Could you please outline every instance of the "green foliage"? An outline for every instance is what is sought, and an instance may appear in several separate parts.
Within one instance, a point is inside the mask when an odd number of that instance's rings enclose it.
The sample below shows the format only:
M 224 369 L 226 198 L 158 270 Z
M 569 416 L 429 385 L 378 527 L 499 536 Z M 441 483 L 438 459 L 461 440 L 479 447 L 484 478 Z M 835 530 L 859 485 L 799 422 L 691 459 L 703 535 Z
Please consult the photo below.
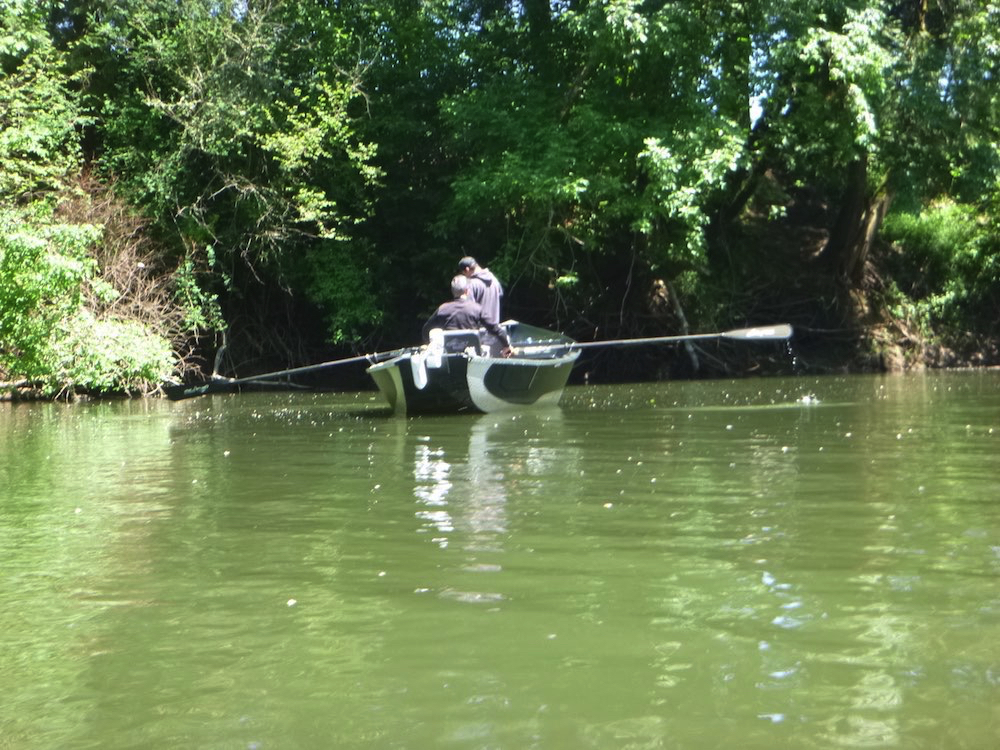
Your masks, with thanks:
M 0 215 L 0 369 L 33 380 L 47 378 L 52 372 L 51 344 L 55 328 L 79 309 L 82 303 L 82 285 L 93 269 L 93 263 L 88 261 L 86 249 L 100 235 L 97 227 L 30 223 L 24 214 L 7 211 Z
M 114 74 L 106 83 L 114 95 L 93 103 L 102 113 L 106 138 L 101 165 L 121 178 L 164 223 L 160 229 L 178 245 L 179 253 L 203 270 L 196 277 L 206 301 L 219 291 L 204 271 L 216 265 L 199 256 L 205 246 L 212 247 L 223 267 L 245 266 L 244 279 L 262 273 L 282 275 L 294 271 L 300 253 L 326 252 L 326 240 L 348 241 L 369 213 L 370 191 L 379 178 L 374 145 L 358 138 L 351 108 L 361 98 L 359 61 L 336 12 L 324 3 L 241 2 L 198 0 L 151 4 L 142 0 L 103 3 L 97 32 L 90 42 L 96 55 L 105 56 Z M 183 290 L 189 310 L 203 308 L 189 282 L 196 278 L 191 268 L 181 267 Z M 220 323 L 210 317 L 194 321 L 199 327 Z
M 962 180 L 979 163 L 985 175 L 995 175 L 996 151 L 971 160 L 972 149 L 996 142 L 997 112 L 992 86 L 955 86 L 982 116 L 971 128 L 941 86 L 961 72 L 962 81 L 996 78 L 995 4 L 950 6 L 931 46 L 914 28 L 925 22 L 906 15 L 919 9 L 865 0 L 741 3 L 717 0 L 649 4 L 630 0 L 607 0 L 563 6 L 544 22 L 510 5 L 491 6 L 468 31 L 456 23 L 454 67 L 466 77 L 464 86 L 443 98 L 440 112 L 448 155 L 456 165 L 450 183 L 452 198 L 436 221 L 441 245 L 473 247 L 489 257 L 493 266 L 543 281 L 554 297 L 590 315 L 616 285 L 684 274 L 690 300 L 733 294 L 716 283 L 727 268 L 712 268 L 730 252 L 718 245 L 720 215 L 753 179 L 767 171 L 786 187 L 809 186 L 836 210 L 854 165 L 864 164 L 870 196 L 905 182 L 911 164 L 932 162 L 923 155 L 937 147 L 929 132 L 941 128 L 956 135 L 948 153 L 934 155 Z M 915 148 L 905 118 L 927 111 L 922 148 Z M 770 206 L 766 220 L 785 223 L 786 205 Z M 759 122 L 750 127 L 749 98 L 763 103 Z M 631 270 L 607 278 L 614 262 Z M 927 93 L 936 97 L 936 108 L 920 103 Z
M 48 354 L 52 369 L 42 379 L 50 389 L 74 387 L 90 390 L 140 392 L 156 386 L 168 379 L 174 367 L 175 359 L 169 342 L 137 322 L 124 320 L 99 320 L 87 309 L 80 309 L 72 316 L 62 321 L 51 341 L 51 350 Z
M 643 235 L 652 237 L 658 224 L 674 224 L 676 240 L 670 244 L 670 257 L 675 267 L 704 265 L 705 252 L 705 228 L 711 219 L 705 208 L 710 204 L 710 198 L 724 187 L 726 178 L 739 166 L 745 155 L 745 137 L 737 123 L 720 120 L 713 128 L 702 127 L 692 132 L 671 135 L 669 146 L 657 138 L 647 138 L 644 149 L 637 157 L 649 178 L 649 185 L 638 226 Z
M 890 216 L 885 223 L 884 238 L 894 244 L 895 251 L 890 262 L 893 283 L 899 294 L 897 314 L 920 321 L 929 331 L 943 325 L 962 330 L 989 332 L 996 330 L 995 310 L 1000 292 L 1000 244 L 987 219 L 973 207 L 941 200 L 918 213 L 901 213 Z
M 176 299 L 183 313 L 185 329 L 197 333 L 223 330 L 225 326 L 217 294 L 206 291 L 207 283 L 199 283 L 199 277 L 207 275 L 205 271 L 199 273 L 194 258 L 189 256 L 184 259 L 174 275 Z M 214 252 L 210 247 L 205 249 L 205 255 L 210 267 L 214 260 Z
M 636 166 L 628 160 L 630 147 L 633 155 L 641 143 L 640 134 L 610 116 L 602 102 L 546 90 L 545 83 L 520 61 L 509 57 L 518 53 L 513 49 L 500 52 L 491 69 L 478 72 L 478 84 L 445 101 L 443 111 L 455 154 L 465 161 L 454 182 L 455 199 L 441 228 L 449 232 L 452 225 L 470 224 L 486 216 L 507 214 L 523 222 L 533 222 L 532 230 L 543 234 L 550 229 L 553 217 L 581 218 L 580 207 L 587 202 L 618 207 L 610 198 L 619 191 L 622 169 L 633 174 Z M 559 29 L 568 49 L 578 51 L 581 40 L 565 29 Z M 579 239 L 586 228 L 574 221 L 569 232 Z M 505 41 L 504 34 L 497 32 L 495 43 Z
M 481 62 L 471 73 L 476 83 L 445 101 L 443 112 L 452 151 L 461 164 L 452 183 L 453 199 L 437 226 L 445 238 L 498 249 L 492 265 L 539 277 L 573 311 L 592 316 L 605 303 L 620 310 L 620 301 L 608 296 L 609 278 L 595 272 L 587 257 L 600 256 L 635 269 L 640 279 L 662 274 L 671 277 L 693 267 L 708 272 L 706 232 L 714 206 L 732 174 L 747 162 L 749 46 L 738 6 L 727 2 L 650 4 L 626 0 L 575 5 L 553 16 L 544 67 L 537 66 L 519 43 L 531 33 L 530 21 L 515 16 L 469 41 L 469 56 Z M 486 227 L 505 240 L 476 243 Z M 720 44 L 731 29 L 734 47 L 722 49 Z M 629 273 L 609 282 L 631 284 Z
M 808 20 L 803 34 L 785 34 L 770 51 L 769 66 L 773 67 L 777 84 L 767 95 L 769 108 L 783 107 L 785 115 L 768 121 L 775 128 L 772 137 L 781 139 L 781 148 L 792 169 L 813 178 L 822 177 L 825 170 L 850 163 L 862 153 L 877 151 L 880 123 L 895 57 L 892 49 L 898 42 L 879 3 L 858 9 L 846 5 L 839 17 L 820 13 Z
M 7 211 L 0 213 L 0 368 L 9 379 L 36 382 L 52 393 L 77 387 L 104 390 L 135 390 L 153 387 L 169 377 L 175 363 L 169 342 L 137 323 L 114 319 L 97 319 L 85 305 L 85 290 L 96 283 L 102 296 L 108 297 L 108 289 L 95 278 L 97 267 L 90 250 L 103 234 L 101 226 L 58 223 L 41 208 L 34 211 Z
M 85 122 L 76 99 L 69 89 L 75 82 L 61 71 L 65 59 L 44 35 L 40 16 L 27 12 L 27 6 L 5 4 L 0 9 L 0 118 L 0 200 L 3 204 L 26 203 L 64 187 L 67 177 L 79 169 L 80 153 L 76 128 Z
M 1000 164 L 1000 89 L 995 85 L 1000 73 L 1000 4 L 994 2 L 938 4 L 933 22 L 918 30 L 911 29 L 906 46 L 900 50 L 894 78 L 892 109 L 883 143 L 894 168 L 889 184 L 900 194 L 920 203 L 946 195 L 963 202 L 976 203 L 994 189 Z
M 79 387 L 95 389 L 142 389 L 160 383 L 171 374 L 174 359 L 169 342 L 140 324 L 110 317 L 99 318 L 87 306 L 92 299 L 98 306 L 111 307 L 120 293 L 100 276 L 93 250 L 102 237 L 102 226 L 61 220 L 52 213 L 76 190 L 71 185 L 81 167 L 80 128 L 90 123 L 83 115 L 77 91 L 79 77 L 66 72 L 66 55 L 56 49 L 44 26 L 54 4 L 4 1 L 0 8 L 0 57 L 5 75 L 0 78 L 0 371 L 6 379 L 36 382 L 52 393 Z
M 329 242 L 307 253 L 301 266 L 297 267 L 293 278 L 315 305 L 328 311 L 326 319 L 330 340 L 336 343 L 344 343 L 360 339 L 373 324 L 377 324 L 383 314 L 379 298 L 373 291 L 381 286 L 374 272 L 375 264 L 373 254 L 365 252 L 358 242 L 351 245 Z

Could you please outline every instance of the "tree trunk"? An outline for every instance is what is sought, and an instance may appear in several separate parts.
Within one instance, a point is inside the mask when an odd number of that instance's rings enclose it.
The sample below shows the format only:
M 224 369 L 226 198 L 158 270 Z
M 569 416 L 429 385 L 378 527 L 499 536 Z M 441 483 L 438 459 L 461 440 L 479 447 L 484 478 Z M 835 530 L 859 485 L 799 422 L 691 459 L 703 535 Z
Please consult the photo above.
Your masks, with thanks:
M 871 196 L 868 191 L 867 178 L 867 156 L 863 156 L 848 166 L 848 180 L 843 194 L 839 213 L 828 240 L 820 254 L 820 259 L 835 269 L 839 277 L 855 288 L 862 284 L 865 265 L 872 245 L 891 202 L 890 195 Z
M 676 314 L 682 325 L 682 333 L 687 336 L 690 332 L 688 322 L 675 289 L 672 283 L 667 280 L 666 285 L 668 293 Z M 696 375 L 700 369 L 700 363 L 696 349 L 692 341 L 684 340 L 684 346 L 692 366 L 693 371 Z
M 891 204 L 891 196 L 887 194 L 882 194 L 869 201 L 863 220 L 857 249 L 854 254 L 857 260 L 857 265 L 853 270 L 853 278 L 858 284 L 862 281 L 864 267 L 877 235 Z

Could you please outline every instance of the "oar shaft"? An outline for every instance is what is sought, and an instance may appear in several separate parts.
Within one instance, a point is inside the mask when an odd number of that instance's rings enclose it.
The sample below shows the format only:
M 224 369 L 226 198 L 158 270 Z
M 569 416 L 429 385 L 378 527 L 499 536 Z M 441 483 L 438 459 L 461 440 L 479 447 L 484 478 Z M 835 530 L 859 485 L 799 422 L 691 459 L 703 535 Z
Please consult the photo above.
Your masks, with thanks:
M 582 342 L 572 344 L 571 348 L 577 349 L 597 347 L 602 346 L 623 346 L 645 344 L 667 343 L 712 338 L 717 338 L 723 335 L 719 333 L 710 333 L 706 334 L 678 335 L 655 337 L 647 337 L 624 339 L 617 339 L 601 341 Z
M 299 375 L 317 371 L 334 366 L 349 364 L 362 361 L 368 361 L 377 362 L 397 356 L 409 350 L 405 348 L 386 352 L 360 355 L 342 359 L 239 378 L 231 379 L 217 378 L 202 384 L 189 386 L 170 386 L 165 390 L 170 400 L 180 400 L 210 393 L 217 393 L 239 385 L 271 380 L 294 375 Z
M 329 361 L 312 365 L 304 366 L 235 379 L 228 379 L 224 381 L 231 384 L 239 384 L 255 381 L 272 379 L 318 371 L 332 366 L 348 364 L 368 359 L 370 357 L 376 357 L 381 355 L 360 355 L 344 359 Z
M 741 329 L 737 329 L 721 332 L 621 339 L 616 339 L 600 341 L 580 342 L 564 345 L 555 344 L 549 345 L 538 345 L 523 347 L 518 350 L 528 353 L 560 348 L 581 349 L 597 347 L 638 345 L 657 344 L 720 338 L 760 341 L 788 339 L 792 334 L 792 327 L 787 324 L 775 325 Z

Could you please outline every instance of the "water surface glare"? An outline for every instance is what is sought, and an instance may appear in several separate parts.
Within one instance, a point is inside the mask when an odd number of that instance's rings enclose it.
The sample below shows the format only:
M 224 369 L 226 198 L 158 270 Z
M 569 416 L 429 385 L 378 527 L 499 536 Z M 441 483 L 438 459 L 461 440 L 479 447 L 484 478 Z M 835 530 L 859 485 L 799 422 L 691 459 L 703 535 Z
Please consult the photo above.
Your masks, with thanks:
M 994 748 L 1000 735 L 1000 372 L 955 372 L 899 377 L 861 376 L 570 388 L 560 408 L 528 414 L 399 419 L 390 415 L 375 393 L 216 396 L 190 400 L 0 406 L 0 748 L 509 748 Z

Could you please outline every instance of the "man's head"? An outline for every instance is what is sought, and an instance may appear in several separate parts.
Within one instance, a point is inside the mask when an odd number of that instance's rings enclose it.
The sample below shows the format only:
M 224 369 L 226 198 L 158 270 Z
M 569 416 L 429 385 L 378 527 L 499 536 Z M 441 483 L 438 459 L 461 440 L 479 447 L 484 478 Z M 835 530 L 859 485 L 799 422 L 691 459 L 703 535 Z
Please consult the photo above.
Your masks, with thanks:
M 459 274 L 452 278 L 451 285 L 452 297 L 457 299 L 462 296 L 468 291 L 469 285 L 468 278 L 464 275 Z
M 470 256 L 464 256 L 459 262 L 459 271 L 467 277 L 472 275 L 478 267 L 476 260 Z

